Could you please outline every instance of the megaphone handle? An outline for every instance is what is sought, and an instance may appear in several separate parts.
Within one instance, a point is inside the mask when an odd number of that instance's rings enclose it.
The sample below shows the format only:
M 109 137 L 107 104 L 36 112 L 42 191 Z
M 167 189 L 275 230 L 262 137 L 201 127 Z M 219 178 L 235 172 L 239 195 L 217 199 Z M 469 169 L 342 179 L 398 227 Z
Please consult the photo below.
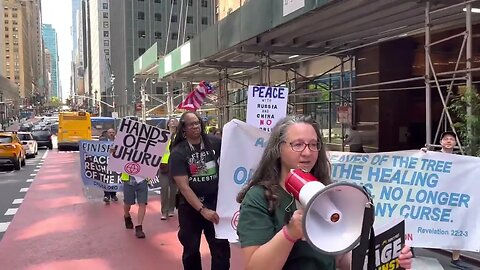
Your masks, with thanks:
M 361 234 L 359 246 L 356 248 L 357 252 L 353 254 L 352 261 L 352 270 L 364 270 L 365 254 L 368 247 L 367 270 L 375 270 L 375 236 L 373 227 L 374 219 L 374 208 L 373 204 L 370 204 L 369 207 L 365 207 L 364 211 L 364 215 Z

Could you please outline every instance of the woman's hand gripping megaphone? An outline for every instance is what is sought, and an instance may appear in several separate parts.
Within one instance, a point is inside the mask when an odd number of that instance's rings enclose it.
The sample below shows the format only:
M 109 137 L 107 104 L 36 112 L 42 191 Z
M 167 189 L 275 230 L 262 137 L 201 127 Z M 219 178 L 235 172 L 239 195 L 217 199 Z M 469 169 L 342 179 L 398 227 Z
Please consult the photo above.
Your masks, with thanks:
M 303 209 L 299 209 L 295 211 L 294 212 L 288 224 L 286 225 L 285 226 L 287 231 L 288 237 L 295 241 L 299 240 L 304 238 L 303 225 Z

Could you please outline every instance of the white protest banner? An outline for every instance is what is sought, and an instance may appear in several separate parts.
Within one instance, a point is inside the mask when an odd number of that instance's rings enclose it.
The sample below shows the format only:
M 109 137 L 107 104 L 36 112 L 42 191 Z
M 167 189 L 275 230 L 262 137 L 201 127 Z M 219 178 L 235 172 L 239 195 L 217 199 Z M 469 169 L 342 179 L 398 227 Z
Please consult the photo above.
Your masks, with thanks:
M 332 164 L 332 179 L 338 181 L 346 181 L 365 186 L 373 194 L 376 211 L 375 227 L 382 226 L 397 219 L 405 219 L 406 229 L 406 242 L 416 247 L 451 249 L 478 251 L 480 246 L 477 241 L 480 237 L 480 232 L 475 224 L 479 220 L 477 199 L 480 194 L 480 190 L 476 187 L 476 181 L 480 171 L 480 158 L 432 152 L 424 153 L 419 150 L 382 153 L 360 154 L 344 152 L 329 152 Z M 239 205 L 235 200 L 238 193 L 251 176 L 263 152 L 264 147 L 270 135 L 234 119 L 225 126 L 222 144 L 218 205 L 217 212 L 220 217 L 220 222 L 216 227 L 217 237 L 228 239 L 233 242 L 237 241 L 236 227 Z
M 270 132 L 278 120 L 279 120 L 285 117 L 287 112 L 288 88 L 284 87 L 256 86 L 249 86 L 248 90 L 247 109 L 247 113 L 246 122 L 251 125 L 259 128 L 265 131 Z
M 405 218 L 406 226 L 406 241 L 417 247 L 452 249 L 475 251 L 479 250 L 478 240 L 480 236 L 476 226 L 479 208 L 477 199 L 480 194 L 480 190 L 476 186 L 477 178 L 480 174 L 480 158 L 433 152 L 425 153 L 419 150 L 406 151 L 363 154 L 340 152 L 329 152 L 330 160 L 332 164 L 332 179 L 336 181 L 346 181 L 365 186 L 372 193 L 375 206 L 376 224 L 386 223 L 393 218 Z
M 130 175 L 153 179 L 156 175 L 160 164 L 161 158 L 166 148 L 167 141 L 170 136 L 170 132 L 159 128 L 126 118 L 123 118 L 118 128 L 117 136 L 114 141 L 113 148 L 115 151 L 110 153 L 109 158 L 108 169 L 117 172 L 124 172 Z
M 102 189 L 105 191 L 118 192 L 123 190 L 123 184 L 118 173 L 107 170 L 108 162 L 108 155 L 112 142 L 108 141 L 103 141 L 83 140 L 79 142 L 79 147 L 82 179 L 85 186 L 91 186 Z
M 237 242 L 236 228 L 238 217 L 239 204 L 235 200 L 242 187 L 250 178 L 260 159 L 270 134 L 266 132 L 235 119 L 225 125 L 223 129 L 221 154 L 220 158 L 219 187 L 217 206 L 216 210 L 220 218 L 219 224 L 215 226 L 216 237 L 220 239 L 227 239 L 231 242 Z

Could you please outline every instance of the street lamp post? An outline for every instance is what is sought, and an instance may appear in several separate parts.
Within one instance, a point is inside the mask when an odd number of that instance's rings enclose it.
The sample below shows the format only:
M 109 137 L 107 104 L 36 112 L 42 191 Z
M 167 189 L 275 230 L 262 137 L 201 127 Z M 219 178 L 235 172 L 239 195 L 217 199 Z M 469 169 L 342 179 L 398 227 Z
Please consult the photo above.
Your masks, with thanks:
M 114 111 L 116 110 L 115 105 L 115 101 L 114 88 L 115 76 L 112 72 L 110 79 L 112 87 L 111 85 L 111 96 L 112 100 L 113 110 Z

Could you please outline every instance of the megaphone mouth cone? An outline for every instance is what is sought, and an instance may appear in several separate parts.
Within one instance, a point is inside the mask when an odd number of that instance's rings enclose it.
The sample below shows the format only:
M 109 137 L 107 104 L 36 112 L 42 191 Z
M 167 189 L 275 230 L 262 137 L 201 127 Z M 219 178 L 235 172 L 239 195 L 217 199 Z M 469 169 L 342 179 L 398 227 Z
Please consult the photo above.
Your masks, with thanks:
M 366 206 L 370 202 L 370 198 L 368 194 L 362 187 L 355 184 L 344 182 L 331 184 L 319 190 L 312 196 L 307 197 L 306 193 L 301 195 L 303 202 L 302 204 L 305 210 L 303 217 L 303 226 L 306 240 L 314 249 L 323 254 L 333 256 L 346 253 L 354 249 L 359 242 L 362 231 L 363 219 L 363 214 Z

